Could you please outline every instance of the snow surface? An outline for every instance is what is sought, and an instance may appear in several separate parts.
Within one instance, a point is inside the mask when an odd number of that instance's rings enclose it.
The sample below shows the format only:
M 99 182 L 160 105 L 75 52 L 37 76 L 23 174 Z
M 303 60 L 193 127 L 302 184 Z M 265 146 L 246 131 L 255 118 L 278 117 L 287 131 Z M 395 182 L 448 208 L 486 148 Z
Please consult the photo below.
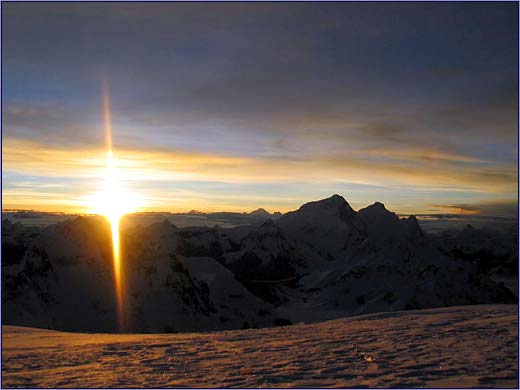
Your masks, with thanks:
M 285 327 L 200 333 L 170 334 L 101 334 L 69 333 L 3 325 L 2 374 L 2 387 L 178 387 L 337 387 L 489 387 L 518 388 L 518 305 L 480 305 L 373 314 L 309 324 L 299 324 Z

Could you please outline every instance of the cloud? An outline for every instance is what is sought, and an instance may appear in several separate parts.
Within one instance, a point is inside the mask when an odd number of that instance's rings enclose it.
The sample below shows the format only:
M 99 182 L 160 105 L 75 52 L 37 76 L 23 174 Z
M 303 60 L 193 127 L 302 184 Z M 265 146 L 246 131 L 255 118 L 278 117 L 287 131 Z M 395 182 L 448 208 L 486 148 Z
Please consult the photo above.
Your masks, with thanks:
M 482 202 L 472 203 L 451 204 L 441 205 L 432 205 L 441 210 L 451 210 L 459 214 L 476 214 L 486 216 L 509 217 L 516 217 L 518 214 L 518 201 L 507 199 L 498 199 L 496 200 L 491 200 Z
M 298 158 L 244 157 L 195 152 L 187 150 L 119 148 L 116 152 L 120 168 L 126 180 L 132 181 L 163 180 L 208 180 L 230 182 L 278 182 L 295 181 L 312 183 L 339 181 L 377 185 L 406 185 L 410 186 L 461 189 L 494 193 L 515 191 L 517 185 L 516 170 L 507 166 L 486 165 L 467 159 L 441 155 L 425 159 L 421 153 L 400 155 L 380 154 L 379 158 L 375 158 L 375 154 L 353 153 L 337 155 L 307 156 L 303 155 Z M 55 147 L 21 139 L 5 138 L 3 150 L 3 162 L 5 170 L 34 175 L 91 178 L 100 177 L 105 163 L 103 149 Z
M 128 181 L 199 181 L 276 184 L 298 181 L 314 186 L 325 183 L 356 183 L 387 188 L 417 188 L 435 191 L 471 192 L 504 198 L 516 193 L 517 177 L 518 22 L 514 4 L 480 3 L 468 8 L 463 4 L 419 5 L 343 3 L 317 4 L 162 3 L 38 4 L 5 4 L 3 59 L 3 168 L 11 171 L 39 177 L 96 180 L 103 164 L 100 86 L 101 73 L 107 74 L 111 88 L 115 145 Z M 459 204 L 446 198 L 445 204 Z
M 516 196 L 516 172 L 512 170 L 475 166 L 473 162 L 451 162 L 448 158 L 434 163 L 427 160 L 383 160 L 361 155 L 308 157 L 293 159 L 240 157 L 176 150 L 117 148 L 115 152 L 118 168 L 125 186 L 140 196 L 142 210 L 167 210 L 180 211 L 192 209 L 245 211 L 261 206 L 274 210 L 288 211 L 309 200 L 322 198 L 334 193 L 342 193 L 355 206 L 365 206 L 371 201 L 383 201 L 395 211 L 409 213 L 426 212 L 431 209 L 443 212 L 476 212 L 471 203 L 463 203 L 459 200 L 469 200 L 487 197 Z M 102 148 L 85 148 L 52 147 L 23 139 L 3 138 L 3 207 L 83 212 L 89 209 L 88 196 L 100 190 L 104 176 L 105 153 Z M 460 203 L 452 203 L 425 205 L 423 200 L 428 199 L 457 199 Z M 500 204 L 479 205 L 481 213 L 500 212 Z

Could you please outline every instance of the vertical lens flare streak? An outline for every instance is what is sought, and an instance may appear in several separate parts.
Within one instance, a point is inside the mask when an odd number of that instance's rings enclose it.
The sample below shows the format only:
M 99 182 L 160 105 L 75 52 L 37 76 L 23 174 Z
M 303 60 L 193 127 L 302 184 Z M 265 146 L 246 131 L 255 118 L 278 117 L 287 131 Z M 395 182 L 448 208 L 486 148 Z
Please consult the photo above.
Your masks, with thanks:
M 105 80 L 102 85 L 103 101 L 103 113 L 104 119 L 105 141 L 107 153 L 103 213 L 107 218 L 111 226 L 112 246 L 113 261 L 115 285 L 115 289 L 117 304 L 118 328 L 122 332 L 125 326 L 123 307 L 124 307 L 123 296 L 122 262 L 120 240 L 120 231 L 119 227 L 121 217 L 125 212 L 118 206 L 124 203 L 120 197 L 125 196 L 121 192 L 113 154 L 112 132 L 110 102 L 108 86 Z
M 118 324 L 118 328 L 121 332 L 125 329 L 125 325 L 123 309 L 124 304 L 123 299 L 123 291 L 121 269 L 121 259 L 120 240 L 119 223 L 119 219 L 110 219 L 112 240 L 113 254 L 113 258 L 115 281 L 116 294 L 117 304 Z
M 123 173 L 118 169 L 118 163 L 113 149 L 112 130 L 111 111 L 108 85 L 105 80 L 102 85 L 103 118 L 104 124 L 106 155 L 103 172 L 104 182 L 103 188 L 98 192 L 92 195 L 89 200 L 92 206 L 90 210 L 91 213 L 105 216 L 109 221 L 111 228 L 112 250 L 115 292 L 117 307 L 118 327 L 120 331 L 126 330 L 125 311 L 125 283 L 124 264 L 121 246 L 120 225 L 121 218 L 126 214 L 135 211 L 137 206 L 140 202 L 139 197 L 125 187 L 121 178 Z

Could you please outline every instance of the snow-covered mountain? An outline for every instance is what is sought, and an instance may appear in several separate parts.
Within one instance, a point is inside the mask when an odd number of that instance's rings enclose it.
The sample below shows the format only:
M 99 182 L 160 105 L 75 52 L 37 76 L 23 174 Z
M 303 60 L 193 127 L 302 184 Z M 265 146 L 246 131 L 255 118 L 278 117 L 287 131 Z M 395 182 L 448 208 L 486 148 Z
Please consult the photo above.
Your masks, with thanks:
M 168 332 L 266 326 L 274 324 L 273 308 L 246 290 L 234 277 L 232 273 L 215 260 L 195 251 L 190 251 L 191 246 L 171 223 L 164 221 L 142 228 L 124 232 L 122 253 L 124 257 L 125 321 L 129 330 L 147 332 Z M 72 221 L 55 225 L 43 230 L 26 252 L 20 264 L 3 267 L 4 293 L 3 315 L 7 322 L 67 330 L 112 331 L 117 324 L 111 254 L 110 233 L 108 223 L 102 217 L 79 217 Z
M 513 282 L 517 279 L 518 239 L 514 229 L 509 233 L 483 232 L 468 228 L 456 236 L 443 240 L 423 233 L 415 217 L 400 218 L 379 202 L 355 212 L 343 197 L 335 195 L 326 199 L 305 204 L 297 210 L 273 219 L 234 228 L 210 227 L 178 228 L 166 219 L 147 226 L 123 225 L 121 235 L 124 270 L 125 318 L 127 330 L 145 332 L 169 332 L 211 330 L 282 325 L 303 321 L 309 322 L 371 312 L 483 303 L 511 303 L 517 300 Z M 102 217 L 79 217 L 41 229 L 28 229 L 4 222 L 2 230 L 3 323 L 71 330 L 109 331 L 116 329 L 116 313 L 109 227 Z M 254 212 L 266 218 L 265 209 Z
M 454 236 L 443 241 L 440 249 L 451 257 L 473 265 L 480 272 L 486 274 L 496 281 L 505 284 L 518 298 L 518 224 L 514 224 L 508 229 L 500 231 L 482 228 L 481 229 L 468 225 L 460 232 Z

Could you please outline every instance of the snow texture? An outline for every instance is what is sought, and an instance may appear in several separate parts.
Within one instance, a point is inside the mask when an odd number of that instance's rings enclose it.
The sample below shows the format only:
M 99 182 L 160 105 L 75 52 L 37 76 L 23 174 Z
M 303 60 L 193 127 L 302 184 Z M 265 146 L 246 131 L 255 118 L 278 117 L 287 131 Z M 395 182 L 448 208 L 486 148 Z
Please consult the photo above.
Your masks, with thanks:
M 125 387 L 269 387 L 384 387 L 443 387 L 518 388 L 518 305 L 481 305 L 386 313 L 371 314 L 310 324 L 299 324 L 285 327 L 200 333 L 168 334 L 99 334 L 69 333 L 3 325 L 2 387 L 46 387 L 106 388 Z

